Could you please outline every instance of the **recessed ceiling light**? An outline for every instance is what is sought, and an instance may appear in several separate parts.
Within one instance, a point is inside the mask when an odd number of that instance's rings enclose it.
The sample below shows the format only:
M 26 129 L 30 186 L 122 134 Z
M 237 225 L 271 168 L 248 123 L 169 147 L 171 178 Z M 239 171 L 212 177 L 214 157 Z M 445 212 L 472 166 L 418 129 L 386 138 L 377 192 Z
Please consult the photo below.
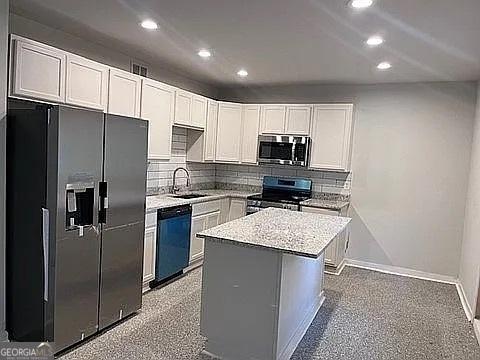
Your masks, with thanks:
M 201 49 L 198 53 L 199 56 L 203 58 L 209 58 L 211 56 L 211 52 L 210 51 L 205 49 Z
M 381 45 L 384 41 L 382 37 L 378 36 L 371 36 L 371 37 L 367 39 L 366 43 L 370 46 L 376 46 Z
M 158 29 L 158 27 L 157 23 L 152 20 L 145 20 L 141 22 L 141 26 L 146 29 L 150 30 L 154 30 Z
M 377 65 L 377 69 L 382 70 L 387 70 L 391 68 L 393 66 L 388 62 L 382 62 Z
M 373 0 L 351 0 L 350 5 L 352 7 L 357 9 L 361 9 L 369 7 L 373 4 Z
M 242 69 L 238 71 L 237 74 L 237 75 L 241 77 L 245 77 L 248 76 L 248 72 L 244 69 Z

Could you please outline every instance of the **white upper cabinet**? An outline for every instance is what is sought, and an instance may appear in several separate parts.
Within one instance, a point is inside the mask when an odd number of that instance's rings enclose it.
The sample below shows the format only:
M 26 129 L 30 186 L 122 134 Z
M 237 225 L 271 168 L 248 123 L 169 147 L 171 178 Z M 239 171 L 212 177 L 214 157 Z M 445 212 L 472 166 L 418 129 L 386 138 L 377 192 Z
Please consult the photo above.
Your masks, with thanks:
M 257 164 L 257 156 L 258 138 L 260 122 L 260 105 L 244 105 L 243 108 L 242 141 L 241 162 L 244 163 Z
M 198 95 L 194 95 L 193 98 L 192 103 L 191 122 L 191 126 L 199 128 L 204 129 L 206 125 L 207 115 L 207 98 Z
M 202 96 L 194 94 L 183 90 L 177 89 L 175 99 L 175 115 L 174 124 L 185 127 L 199 129 L 204 129 L 206 125 L 207 115 L 207 105 L 208 99 Z
M 286 118 L 285 129 L 284 133 L 288 135 L 300 135 L 307 136 L 309 135 L 312 106 L 308 105 L 291 105 L 286 107 Z
M 262 134 L 283 134 L 285 129 L 286 111 L 286 107 L 282 105 L 263 105 L 261 111 L 262 117 L 261 126 L 261 130 Z
M 351 140 L 353 132 L 353 104 L 339 104 L 337 105 L 315 105 L 311 129 L 311 136 L 312 140 L 310 164 L 310 168 L 319 169 L 327 169 L 341 171 L 349 171 L 351 159 Z
M 67 54 L 66 77 L 66 97 L 65 102 L 70 104 L 107 111 L 108 87 L 108 67 L 98 63 L 73 54 Z
M 218 102 L 211 100 L 207 100 L 207 116 L 205 130 L 203 131 L 197 128 L 189 128 L 187 131 L 187 161 L 194 162 L 211 162 L 215 161 L 217 134 L 218 108 Z
M 193 97 L 191 93 L 178 89 L 177 88 L 175 96 L 175 113 L 174 124 L 176 125 L 191 126 L 191 118 Z
M 138 76 L 128 72 L 111 68 L 109 78 L 108 113 L 132 117 L 140 117 L 141 78 Z
M 65 77 L 66 53 L 62 51 L 46 45 L 18 37 L 12 36 L 12 45 L 11 74 L 12 74 L 10 87 L 12 95 L 46 100 L 61 103 L 65 102 Z
M 206 127 L 205 132 L 205 146 L 204 161 L 215 161 L 216 145 L 217 134 L 218 114 L 218 102 L 210 100 L 208 103 L 208 110 Z
M 175 91 L 173 87 L 167 85 L 150 79 L 142 79 L 141 117 L 142 118 L 149 121 L 148 159 L 169 159 L 171 155 L 172 127 L 173 122 L 174 110 Z
M 217 136 L 216 161 L 223 162 L 240 162 L 241 148 L 242 118 L 242 104 L 220 102 L 219 105 L 218 117 Z

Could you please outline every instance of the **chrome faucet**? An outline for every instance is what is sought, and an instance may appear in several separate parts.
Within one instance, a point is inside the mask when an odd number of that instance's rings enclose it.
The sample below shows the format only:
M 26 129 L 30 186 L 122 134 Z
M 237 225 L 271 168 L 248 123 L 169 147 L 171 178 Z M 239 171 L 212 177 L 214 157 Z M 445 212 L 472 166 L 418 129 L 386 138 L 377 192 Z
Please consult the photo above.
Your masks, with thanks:
M 182 167 L 179 167 L 175 169 L 173 173 L 173 192 L 174 194 L 178 192 L 180 190 L 179 188 L 176 184 L 176 175 L 179 170 L 184 170 L 187 176 L 187 185 L 186 183 L 187 189 L 190 185 L 190 176 L 189 172 L 186 168 Z

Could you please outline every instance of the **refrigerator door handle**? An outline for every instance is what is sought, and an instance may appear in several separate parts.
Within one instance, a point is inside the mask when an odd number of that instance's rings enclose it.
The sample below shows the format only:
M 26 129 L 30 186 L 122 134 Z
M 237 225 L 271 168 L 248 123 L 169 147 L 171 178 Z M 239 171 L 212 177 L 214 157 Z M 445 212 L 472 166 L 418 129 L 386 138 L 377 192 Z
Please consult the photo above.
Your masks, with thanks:
M 106 210 L 108 209 L 108 193 L 107 182 L 104 181 L 99 183 L 99 221 L 97 221 L 101 224 L 106 224 L 106 218 L 107 214 Z
M 48 302 L 49 276 L 49 219 L 49 210 L 45 208 L 42 208 L 42 239 L 43 247 L 44 269 L 44 300 Z

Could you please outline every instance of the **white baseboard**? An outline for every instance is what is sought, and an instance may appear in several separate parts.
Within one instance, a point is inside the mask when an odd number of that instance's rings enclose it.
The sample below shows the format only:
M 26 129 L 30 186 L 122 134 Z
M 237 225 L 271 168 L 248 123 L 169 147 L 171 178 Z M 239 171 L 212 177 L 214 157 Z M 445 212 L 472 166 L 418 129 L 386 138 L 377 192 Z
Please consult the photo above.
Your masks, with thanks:
M 437 282 L 455 285 L 464 311 L 468 321 L 472 322 L 473 318 L 473 313 L 466 299 L 462 284 L 455 278 L 448 276 L 424 272 L 400 267 L 372 263 L 350 259 L 346 259 L 346 266 L 355 267 L 390 274 Z
M 349 266 L 361 268 L 396 275 L 403 276 L 432 281 L 456 285 L 458 282 L 456 278 L 449 276 L 437 274 L 429 273 L 421 271 L 400 267 L 388 265 L 380 264 L 373 263 L 350 259 L 346 259 L 346 265 Z
M 457 289 L 458 294 L 460 298 L 461 303 L 467 317 L 468 321 L 472 322 L 474 317 L 473 312 L 468 302 L 465 294 L 464 289 L 460 281 L 457 281 L 456 287 Z
M 480 320 L 478 319 L 474 319 L 473 324 L 475 334 L 480 346 Z

